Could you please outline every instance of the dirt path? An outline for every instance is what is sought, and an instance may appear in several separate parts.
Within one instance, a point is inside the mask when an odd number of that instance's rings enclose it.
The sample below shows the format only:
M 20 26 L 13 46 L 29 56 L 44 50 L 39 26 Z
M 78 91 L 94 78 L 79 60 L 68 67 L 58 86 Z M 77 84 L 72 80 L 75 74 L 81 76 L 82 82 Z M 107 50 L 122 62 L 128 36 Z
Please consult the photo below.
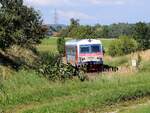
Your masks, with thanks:
M 107 112 L 104 113 L 119 113 L 123 111 L 135 109 L 143 106 L 150 105 L 150 99 L 149 97 L 147 101 L 147 98 L 143 98 L 145 99 L 140 99 L 136 100 L 132 103 L 131 101 L 131 103 L 129 102 L 129 105 L 127 105 L 128 103 L 125 102 L 124 104 L 116 106 L 115 110 L 113 110 L 110 112 L 111 111 Z
M 122 107 L 112 112 L 105 112 L 108 113 L 120 113 L 122 111 L 130 110 L 135 109 L 140 107 L 145 106 L 150 104 L 150 99 L 149 101 L 141 104 L 132 105 L 130 106 Z
M 150 97 L 144 97 L 146 98 L 141 98 L 136 100 L 128 101 L 121 103 L 115 104 L 111 106 L 106 106 L 102 109 L 98 109 L 93 111 L 91 110 L 90 109 L 90 113 L 121 113 L 119 112 L 123 110 L 135 109 L 142 106 L 149 105 L 150 103 Z M 3 113 L 21 113 L 27 110 L 33 109 L 37 109 L 42 107 L 47 106 L 50 104 L 51 99 L 46 100 L 41 102 L 34 102 L 27 104 L 18 105 L 16 106 L 12 109 L 11 108 L 5 112 Z M 54 100 L 54 101 L 58 101 L 62 98 L 56 98 L 58 99 Z M 64 98 L 68 98 L 73 99 L 72 97 L 62 97 Z M 87 113 L 87 109 L 86 111 L 82 112 L 83 113 Z M 103 112 L 102 111 L 103 109 Z

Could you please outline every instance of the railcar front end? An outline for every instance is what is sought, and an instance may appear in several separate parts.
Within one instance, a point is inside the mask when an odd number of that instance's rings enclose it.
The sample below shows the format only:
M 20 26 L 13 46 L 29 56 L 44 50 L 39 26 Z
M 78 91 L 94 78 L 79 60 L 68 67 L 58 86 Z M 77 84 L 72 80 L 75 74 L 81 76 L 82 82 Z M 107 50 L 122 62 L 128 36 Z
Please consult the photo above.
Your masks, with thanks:
M 101 66 L 102 64 L 103 66 L 103 47 L 101 41 L 93 39 L 83 39 L 85 40 L 71 41 L 67 42 L 66 45 L 66 57 L 67 63 L 69 63 L 73 65 L 74 66 L 79 67 L 86 66 L 92 68 L 97 68 Z

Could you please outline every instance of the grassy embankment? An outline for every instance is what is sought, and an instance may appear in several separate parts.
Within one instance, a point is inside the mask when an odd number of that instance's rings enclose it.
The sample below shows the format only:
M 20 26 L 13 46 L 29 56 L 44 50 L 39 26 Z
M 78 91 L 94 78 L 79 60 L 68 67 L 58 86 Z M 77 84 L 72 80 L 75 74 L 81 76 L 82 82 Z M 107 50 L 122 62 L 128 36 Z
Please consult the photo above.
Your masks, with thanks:
M 48 81 L 34 72 L 21 71 L 17 73 L 12 77 L 8 80 L 2 81 L 0 87 L 1 91 L 0 96 L 0 104 L 1 108 L 5 111 L 17 113 L 23 112 L 27 113 L 31 112 L 40 113 L 50 112 L 54 113 L 58 113 L 62 112 L 64 113 L 85 111 L 89 109 L 91 110 L 96 109 L 102 109 L 106 106 L 125 101 L 138 98 L 139 97 L 149 96 L 150 92 L 150 75 L 149 77 L 150 64 L 146 63 L 144 67 L 140 72 L 130 76 L 121 76 L 118 74 L 111 76 L 99 76 L 95 81 L 89 81 L 81 82 L 77 80 L 69 81 L 64 82 L 66 83 L 53 83 Z
M 121 76 L 118 72 L 111 76 L 101 75 L 97 79 L 93 81 L 89 81 L 81 82 L 78 80 L 69 80 L 64 83 L 58 82 L 50 82 L 33 71 L 25 71 L 23 70 L 16 73 L 13 76 L 6 80 L 1 80 L 0 85 L 0 112 L 2 111 L 18 113 L 24 112 L 22 113 L 58 113 L 83 112 L 87 112 L 88 110 L 93 111 L 97 109 L 100 112 L 104 112 L 104 109 L 110 105 L 133 99 L 140 97 L 149 96 L 150 94 L 150 65 L 148 61 L 142 61 L 143 67 L 138 73 L 132 73 L 131 76 Z M 51 43 L 55 45 L 56 40 L 52 39 L 52 42 L 46 41 L 42 42 L 48 45 Z M 138 109 L 142 111 L 146 110 L 148 111 L 149 109 L 147 105 Z M 122 62 L 123 57 L 117 57 L 113 62 L 118 59 L 118 61 Z M 121 113 L 130 113 L 130 111 L 123 110 Z M 48 50 L 54 50 L 48 47 L 47 51 Z M 132 108 L 131 111 L 135 111 Z

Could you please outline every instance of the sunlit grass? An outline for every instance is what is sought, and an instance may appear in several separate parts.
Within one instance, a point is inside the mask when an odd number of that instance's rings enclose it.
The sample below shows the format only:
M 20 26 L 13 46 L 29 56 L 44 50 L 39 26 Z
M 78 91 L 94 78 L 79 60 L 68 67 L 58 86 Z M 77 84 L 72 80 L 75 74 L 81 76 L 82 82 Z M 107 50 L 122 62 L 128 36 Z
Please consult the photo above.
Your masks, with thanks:
M 144 105 L 140 105 L 134 106 L 125 110 L 120 111 L 119 113 L 149 113 L 150 111 L 150 103 L 145 105 L 143 104 Z
M 23 70 L 17 73 L 8 80 L 4 80 L 1 85 L 0 101 L 0 105 L 3 110 L 11 112 L 11 110 L 18 109 L 21 104 L 25 107 L 23 109 L 19 109 L 19 113 L 21 112 L 30 113 L 28 112 L 43 113 L 47 112 L 58 113 L 63 113 L 78 112 L 84 110 L 90 109 L 103 108 L 104 106 L 114 104 L 114 103 L 124 101 L 132 98 L 136 99 L 137 97 L 141 97 L 146 96 L 150 94 L 150 85 L 149 80 L 150 82 L 149 70 L 146 68 L 140 72 L 130 76 L 122 76 L 118 74 L 119 75 L 109 76 L 104 76 L 100 75 L 96 80 L 92 81 L 88 81 L 82 82 L 77 79 L 73 80 L 69 80 L 64 83 L 60 82 L 50 82 L 33 71 L 25 71 Z M 29 107 L 25 108 L 27 107 L 25 106 L 31 106 Z
M 24 112 L 25 113 L 70 113 L 86 111 L 93 109 L 100 109 L 113 104 L 138 98 L 140 97 L 149 96 L 150 92 L 150 69 L 149 71 L 150 63 L 148 62 L 142 62 L 142 69 L 137 73 L 133 73 L 129 76 L 123 76 L 118 73 L 111 76 L 107 76 L 100 73 L 97 79 L 83 82 L 79 81 L 78 79 L 68 80 L 64 82 L 53 82 L 49 81 L 39 74 L 31 70 L 31 71 L 22 70 L 13 74 L 9 79 L 0 81 L 0 111 L 9 112 L 20 113 Z M 57 45 L 56 47 L 57 38 L 50 38 L 43 40 L 41 45 L 38 47 L 39 51 L 48 52 L 57 52 Z M 135 111 L 135 113 L 148 113 L 149 109 L 147 105 L 140 108 L 128 110 L 122 113 L 131 113 Z M 125 57 L 120 57 L 111 62 L 112 65 L 120 65 L 126 63 L 129 59 Z M 111 41 L 102 39 L 105 47 L 107 47 Z
M 57 52 L 57 39 L 59 38 L 55 37 L 47 37 L 49 38 L 44 38 L 46 39 L 42 40 L 42 43 L 37 47 L 39 51 L 44 52 L 55 52 L 53 53 Z M 110 39 L 111 40 L 105 39 L 100 39 L 102 42 L 104 46 L 106 52 L 107 54 L 108 48 L 112 40 Z M 66 38 L 66 40 L 72 40 L 70 38 Z

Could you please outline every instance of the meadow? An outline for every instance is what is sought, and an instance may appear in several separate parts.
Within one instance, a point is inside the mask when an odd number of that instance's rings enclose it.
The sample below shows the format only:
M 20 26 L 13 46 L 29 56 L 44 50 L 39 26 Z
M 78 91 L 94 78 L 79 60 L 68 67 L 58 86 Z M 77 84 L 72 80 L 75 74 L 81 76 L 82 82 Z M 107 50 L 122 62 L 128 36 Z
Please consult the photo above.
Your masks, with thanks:
M 42 44 L 41 44 L 37 47 L 39 51 L 44 52 L 49 52 L 50 51 L 55 53 L 56 51 L 57 53 L 57 37 L 49 37 L 51 38 L 47 37 L 46 39 L 42 40 Z M 110 44 L 113 39 L 111 40 L 112 39 L 107 40 L 109 39 L 100 39 L 102 42 L 107 53 L 108 49 L 108 48 Z M 68 40 L 72 40 L 69 38 L 65 39 Z
M 85 113 L 89 112 L 94 113 L 103 113 L 115 111 L 117 110 L 117 113 L 150 113 L 147 111 L 150 111 L 149 106 L 150 104 L 146 101 L 150 100 L 150 82 L 149 84 L 150 78 L 150 65 L 149 60 L 143 60 L 141 69 L 137 72 L 129 73 L 112 73 L 110 76 L 106 73 L 99 73 L 96 78 L 91 80 L 82 82 L 78 79 L 68 80 L 62 82 L 58 81 L 54 82 L 48 80 L 41 75 L 32 70 L 23 70 L 23 69 L 18 72 L 14 72 L 12 76 L 5 80 L 0 79 L 0 112 L 9 113 Z M 57 52 L 56 41 L 58 40 L 55 38 L 48 39 L 42 40 L 42 44 L 37 48 L 41 51 L 45 51 Z M 113 59 L 110 63 L 114 65 L 120 65 L 126 63 L 128 59 L 128 56 L 118 57 Z M 102 40 L 106 49 L 107 49 L 111 40 Z M 120 104 L 125 102 L 127 103 L 125 108 Z M 137 103 L 130 104 L 130 102 L 137 100 L 138 99 Z M 143 101 L 142 98 L 146 98 L 147 99 Z M 139 103 L 142 105 L 138 107 Z M 134 106 L 137 106 L 137 110 Z

